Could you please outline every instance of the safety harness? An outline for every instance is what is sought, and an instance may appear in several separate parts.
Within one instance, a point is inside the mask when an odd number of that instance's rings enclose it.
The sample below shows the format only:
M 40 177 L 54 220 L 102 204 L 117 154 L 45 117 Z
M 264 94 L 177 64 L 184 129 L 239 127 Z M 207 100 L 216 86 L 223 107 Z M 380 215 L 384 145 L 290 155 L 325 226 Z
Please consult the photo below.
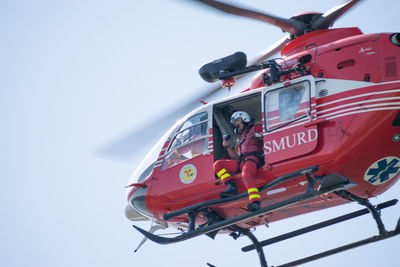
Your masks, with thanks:
M 242 144 L 246 139 L 249 132 L 254 125 L 253 124 L 249 124 L 247 128 L 243 138 L 242 137 L 238 145 L 240 155 L 239 155 L 237 172 L 240 172 L 240 166 L 243 161 L 243 164 L 248 161 L 250 161 L 254 162 L 257 166 L 257 168 L 258 168 L 262 167 L 265 163 L 264 158 L 264 153 L 262 152 L 255 152 L 257 151 L 247 153 L 245 154 L 241 154 L 240 149 L 240 147 Z M 258 160 L 258 162 L 252 158 L 246 158 L 250 156 L 255 156 Z

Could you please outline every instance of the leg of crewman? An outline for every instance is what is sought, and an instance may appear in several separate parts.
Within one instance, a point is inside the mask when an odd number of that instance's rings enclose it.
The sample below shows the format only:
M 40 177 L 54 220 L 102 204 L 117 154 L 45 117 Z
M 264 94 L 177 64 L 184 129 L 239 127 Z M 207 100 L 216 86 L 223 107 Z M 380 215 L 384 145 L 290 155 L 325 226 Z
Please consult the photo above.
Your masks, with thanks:
M 238 171 L 238 161 L 236 160 L 218 160 L 213 164 L 215 174 L 227 185 L 227 189 L 221 192 L 220 191 L 220 196 L 223 197 L 228 197 L 234 195 L 238 193 L 236 185 L 236 183 L 231 177 L 231 173 L 234 173 Z
M 252 211 L 258 210 L 260 207 L 261 198 L 259 192 L 259 191 L 255 184 L 255 178 L 257 171 L 257 164 L 258 160 L 257 157 L 253 156 L 248 156 L 250 157 L 246 157 L 246 158 L 242 164 L 242 177 L 244 184 L 245 184 L 248 191 L 249 198 L 249 202 L 248 209 Z

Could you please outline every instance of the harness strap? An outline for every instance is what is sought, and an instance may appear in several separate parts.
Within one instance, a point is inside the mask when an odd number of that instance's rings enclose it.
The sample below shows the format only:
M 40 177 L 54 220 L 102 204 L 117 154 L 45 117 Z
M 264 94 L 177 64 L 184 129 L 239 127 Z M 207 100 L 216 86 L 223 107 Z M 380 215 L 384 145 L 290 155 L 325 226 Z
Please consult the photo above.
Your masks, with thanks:
M 257 168 L 259 168 L 264 165 L 264 154 L 261 152 L 250 152 L 243 155 L 240 155 L 238 161 L 237 172 L 240 172 L 240 167 L 242 162 L 245 163 L 246 161 L 250 161 L 254 162 L 257 166 Z M 240 141 L 238 145 L 239 149 L 239 153 L 240 151 L 240 147 L 242 144 L 246 139 L 249 132 L 252 128 L 255 125 L 251 123 L 245 128 L 247 128 L 244 134 L 244 135 L 245 136 L 241 135 Z M 257 162 L 256 160 L 251 158 L 246 158 L 249 156 L 254 156 L 257 158 Z
M 257 166 L 257 168 L 259 164 L 260 163 L 255 160 L 251 158 L 247 158 L 249 159 L 246 159 L 242 162 L 244 163 L 248 161 L 250 161 L 254 162 Z
M 242 161 L 244 162 L 248 161 L 252 161 L 256 163 L 257 164 L 257 168 L 259 168 L 265 164 L 264 159 L 264 154 L 261 152 L 250 152 L 243 155 L 240 155 L 238 162 L 238 170 L 240 170 L 240 166 Z M 250 156 L 254 156 L 258 159 L 258 163 L 256 160 L 250 158 L 246 158 Z
M 247 127 L 247 129 L 243 138 L 242 137 L 239 143 L 239 147 L 240 147 L 242 143 L 246 140 L 247 136 L 247 135 L 252 127 L 254 126 L 253 124 L 249 124 Z

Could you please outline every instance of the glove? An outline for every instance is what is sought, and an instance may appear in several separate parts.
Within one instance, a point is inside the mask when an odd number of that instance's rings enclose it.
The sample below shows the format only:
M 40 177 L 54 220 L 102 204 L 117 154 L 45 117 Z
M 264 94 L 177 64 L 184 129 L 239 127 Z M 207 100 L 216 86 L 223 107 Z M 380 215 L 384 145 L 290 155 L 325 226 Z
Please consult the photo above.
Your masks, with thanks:
M 229 141 L 225 139 L 223 141 L 223 146 L 226 150 L 227 149 L 231 146 L 230 141 Z
M 255 132 L 257 133 L 254 134 L 254 138 L 262 139 L 263 136 L 262 133 Z

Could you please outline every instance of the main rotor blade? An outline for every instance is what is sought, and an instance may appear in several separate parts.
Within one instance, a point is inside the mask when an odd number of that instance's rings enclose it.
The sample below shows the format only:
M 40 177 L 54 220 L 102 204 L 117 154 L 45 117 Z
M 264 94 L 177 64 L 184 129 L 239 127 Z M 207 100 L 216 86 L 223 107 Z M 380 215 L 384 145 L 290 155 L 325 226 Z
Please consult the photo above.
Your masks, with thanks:
M 147 153 L 166 132 L 169 129 L 182 117 L 201 105 L 199 98 L 197 98 L 187 102 L 183 105 L 176 106 L 168 112 L 160 112 L 158 116 L 149 118 L 147 122 L 143 123 L 135 122 L 138 126 L 134 128 L 126 134 L 116 138 L 112 141 L 98 149 L 95 153 L 98 156 L 115 160 L 129 162 L 137 159 L 141 161 Z
M 356 4 L 362 0 L 352 0 L 348 2 L 333 8 L 326 12 L 312 23 L 312 30 L 328 29 L 338 18 L 344 14 L 352 7 Z
M 96 152 L 97 155 L 103 157 L 110 158 L 121 161 L 131 161 L 144 156 L 143 154 L 147 152 L 165 132 L 176 123 L 176 121 L 188 113 L 201 105 L 200 100 L 206 100 L 217 92 L 222 88 L 220 83 L 214 83 L 216 84 L 209 85 L 198 94 L 184 104 L 176 107 L 166 114 L 164 113 L 156 118 L 150 119 L 148 123 L 142 124 L 136 129 L 134 129 L 129 133 L 109 143 Z M 248 64 L 250 65 L 259 64 L 280 51 L 290 40 L 289 35 L 286 35 L 280 40 L 264 50 L 253 60 Z M 237 81 L 247 76 L 246 74 L 235 77 Z
M 201 105 L 200 100 L 206 100 L 211 97 L 222 88 L 220 82 L 206 86 L 202 91 L 202 92 L 196 95 L 190 100 L 183 105 L 176 106 L 170 111 L 166 113 L 162 113 L 155 118 L 150 118 L 148 123 L 140 124 L 137 128 L 133 129 L 128 133 L 104 146 L 95 153 L 100 156 L 121 161 L 130 161 L 143 158 L 144 154 L 152 147 L 161 136 L 181 118 L 193 110 Z M 280 51 L 290 40 L 289 35 L 287 35 L 261 52 L 258 57 L 251 61 L 249 65 L 259 64 Z M 237 81 L 247 76 L 246 74 L 235 77 Z
M 254 19 L 272 24 L 279 27 L 286 32 L 288 32 L 296 36 L 304 34 L 304 24 L 295 20 L 287 19 L 268 14 L 248 9 L 243 7 L 235 6 L 225 3 L 217 1 L 211 0 L 191 0 L 193 1 L 200 2 L 204 4 L 224 12 L 227 13 L 239 16 L 246 17 Z
M 270 57 L 277 53 L 291 40 L 289 35 L 285 35 L 285 36 L 267 48 L 260 52 L 258 57 L 255 60 L 251 61 L 249 65 L 256 65 L 261 63 L 268 59 Z

